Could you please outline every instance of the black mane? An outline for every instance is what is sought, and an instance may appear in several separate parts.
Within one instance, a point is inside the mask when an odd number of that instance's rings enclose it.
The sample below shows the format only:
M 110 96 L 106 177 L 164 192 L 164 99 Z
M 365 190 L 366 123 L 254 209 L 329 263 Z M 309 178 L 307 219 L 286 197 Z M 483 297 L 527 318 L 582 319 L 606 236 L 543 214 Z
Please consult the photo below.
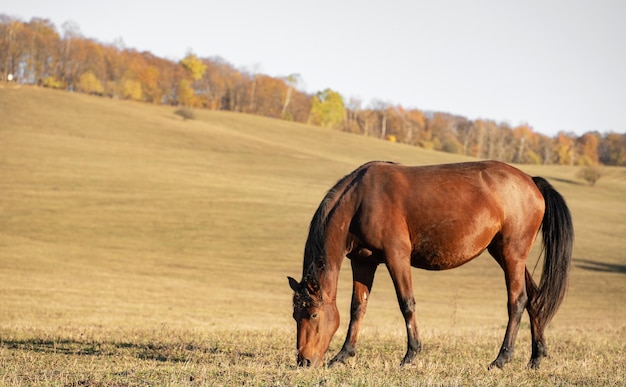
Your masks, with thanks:
M 304 290 L 307 284 L 314 282 L 317 284 L 318 289 L 321 288 L 320 274 L 326 270 L 327 257 L 326 250 L 326 236 L 328 223 L 346 191 L 359 181 L 371 164 L 376 163 L 376 160 L 365 164 L 358 168 L 354 171 L 340 179 L 327 193 L 317 209 L 310 224 L 309 232 L 304 251 L 303 271 L 301 284 Z

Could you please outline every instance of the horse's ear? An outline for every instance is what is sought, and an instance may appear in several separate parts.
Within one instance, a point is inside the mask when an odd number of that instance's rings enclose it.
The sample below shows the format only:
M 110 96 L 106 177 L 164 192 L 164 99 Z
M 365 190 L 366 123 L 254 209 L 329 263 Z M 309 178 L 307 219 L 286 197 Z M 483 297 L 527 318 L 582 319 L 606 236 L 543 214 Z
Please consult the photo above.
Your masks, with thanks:
M 299 291 L 300 287 L 300 284 L 293 278 L 288 276 L 289 285 L 293 291 Z

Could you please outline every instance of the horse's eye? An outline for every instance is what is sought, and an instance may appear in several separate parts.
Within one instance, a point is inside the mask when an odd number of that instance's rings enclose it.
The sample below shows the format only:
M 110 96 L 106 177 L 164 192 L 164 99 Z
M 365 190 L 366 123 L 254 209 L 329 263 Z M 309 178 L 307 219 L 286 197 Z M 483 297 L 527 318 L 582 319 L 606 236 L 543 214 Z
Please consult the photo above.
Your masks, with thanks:
M 318 317 L 318 313 L 313 313 L 310 317 L 310 319 L 316 319 Z

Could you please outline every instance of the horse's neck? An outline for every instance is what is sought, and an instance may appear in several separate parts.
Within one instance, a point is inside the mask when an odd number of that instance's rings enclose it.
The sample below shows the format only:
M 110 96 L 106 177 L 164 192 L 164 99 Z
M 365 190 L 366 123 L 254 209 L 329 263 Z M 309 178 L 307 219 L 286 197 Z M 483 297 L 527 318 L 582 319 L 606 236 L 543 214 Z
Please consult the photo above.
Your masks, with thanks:
M 309 258 L 323 259 L 314 263 L 312 267 L 316 272 L 325 299 L 336 301 L 337 288 L 340 268 L 347 252 L 347 245 L 349 225 L 356 210 L 356 202 L 353 198 L 344 196 L 346 191 L 337 193 L 337 196 L 330 199 L 326 197 L 325 201 L 330 200 L 324 206 L 319 208 L 318 211 L 323 210 L 324 214 L 315 214 L 320 216 L 317 220 L 316 227 L 314 231 L 314 238 L 307 241 L 307 243 L 314 243 L 315 246 L 323 245 L 321 252 L 315 248 L 309 251 Z M 323 240 L 315 239 L 317 238 L 323 238 Z M 320 227 L 323 223 L 324 227 Z
M 328 298 L 335 300 L 336 298 L 339 274 L 341 266 L 347 252 L 347 246 L 348 230 L 350 221 L 346 220 L 345 213 L 340 213 L 340 211 L 336 211 L 332 219 L 328 222 L 325 237 L 325 262 L 320 269 L 319 276 L 322 289 Z

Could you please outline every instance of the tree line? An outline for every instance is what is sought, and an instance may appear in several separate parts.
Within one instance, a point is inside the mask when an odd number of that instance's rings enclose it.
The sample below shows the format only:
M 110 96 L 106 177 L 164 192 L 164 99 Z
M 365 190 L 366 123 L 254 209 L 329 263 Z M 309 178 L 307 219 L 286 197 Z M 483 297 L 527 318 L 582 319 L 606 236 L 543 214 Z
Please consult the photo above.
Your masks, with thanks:
M 106 97 L 142 101 L 149 103 L 240 112 L 310 124 L 435 150 L 516 163 L 583 165 L 626 165 L 626 133 L 602 133 L 592 130 L 580 136 L 562 131 L 553 137 L 537 133 L 527 124 L 512 126 L 508 123 L 485 119 L 470 120 L 465 117 L 444 112 L 432 112 L 374 101 L 366 106 L 358 99 L 345 100 L 339 92 L 329 89 L 311 94 L 298 89 L 301 80 L 298 74 L 276 77 L 238 69 L 219 57 L 200 58 L 191 53 L 178 62 L 158 57 L 148 52 L 124 47 L 122 42 L 104 43 L 83 36 L 75 23 L 67 22 L 62 25 L 61 33 L 49 19 L 34 18 L 26 22 L 0 13 L 0 76 L 2 80 L 85 93 Z

